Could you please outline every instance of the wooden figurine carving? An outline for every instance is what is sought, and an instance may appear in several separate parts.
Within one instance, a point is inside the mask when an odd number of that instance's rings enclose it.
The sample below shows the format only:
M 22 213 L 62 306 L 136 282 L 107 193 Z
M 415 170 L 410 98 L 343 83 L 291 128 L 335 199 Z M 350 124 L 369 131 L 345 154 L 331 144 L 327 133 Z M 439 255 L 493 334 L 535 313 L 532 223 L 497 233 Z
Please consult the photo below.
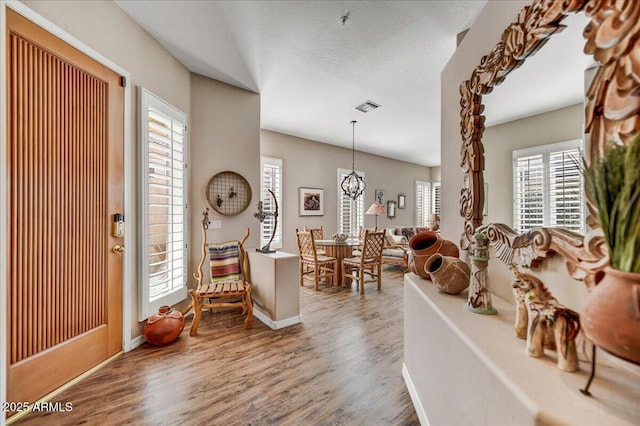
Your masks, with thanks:
M 532 357 L 539 357 L 544 355 L 544 348 L 557 351 L 557 367 L 565 371 L 571 372 L 579 370 L 579 365 L 575 341 L 580 329 L 578 313 L 560 304 L 551 294 L 542 281 L 533 275 L 520 273 L 513 265 L 511 269 L 516 276 L 516 280 L 513 284 L 513 290 L 517 305 L 515 328 L 515 333 L 518 338 L 526 339 L 527 354 Z

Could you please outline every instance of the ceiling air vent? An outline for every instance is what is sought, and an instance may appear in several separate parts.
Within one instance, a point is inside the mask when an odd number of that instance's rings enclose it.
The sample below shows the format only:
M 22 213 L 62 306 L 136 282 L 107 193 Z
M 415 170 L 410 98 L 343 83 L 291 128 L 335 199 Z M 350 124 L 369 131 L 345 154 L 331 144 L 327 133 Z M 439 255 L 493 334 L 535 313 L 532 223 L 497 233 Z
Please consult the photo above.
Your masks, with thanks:
M 374 110 L 380 107 L 381 106 L 373 102 L 367 100 L 367 101 L 355 107 L 354 109 L 358 110 L 364 113 Z

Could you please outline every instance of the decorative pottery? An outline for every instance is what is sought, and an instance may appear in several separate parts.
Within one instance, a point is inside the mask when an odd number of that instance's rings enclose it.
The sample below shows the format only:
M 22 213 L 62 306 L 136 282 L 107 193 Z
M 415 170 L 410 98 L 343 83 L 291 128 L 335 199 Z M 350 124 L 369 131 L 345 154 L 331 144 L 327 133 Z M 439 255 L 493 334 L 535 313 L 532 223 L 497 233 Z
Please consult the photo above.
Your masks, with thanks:
M 432 279 L 424 267 L 425 264 L 434 253 L 439 253 L 445 256 L 459 257 L 459 250 L 455 243 L 441 238 L 439 234 L 435 232 L 426 231 L 420 232 L 413 236 L 409 242 L 410 249 L 412 250 L 413 256 L 412 260 L 409 266 L 410 271 L 426 279 Z
M 468 288 L 470 281 L 470 268 L 468 264 L 456 257 L 444 256 L 439 253 L 435 253 L 426 262 L 424 267 L 427 273 L 430 274 L 432 282 L 439 290 L 449 294 L 457 294 Z
M 604 277 L 588 296 L 580 317 L 581 324 L 587 337 L 598 346 L 619 357 L 635 363 L 640 364 L 640 274 L 619 271 L 607 266 Z
M 174 309 L 169 306 L 161 306 L 158 313 L 149 317 L 143 328 L 143 335 L 148 342 L 155 345 L 164 345 L 172 342 L 178 338 L 184 328 L 185 320 L 181 312 Z

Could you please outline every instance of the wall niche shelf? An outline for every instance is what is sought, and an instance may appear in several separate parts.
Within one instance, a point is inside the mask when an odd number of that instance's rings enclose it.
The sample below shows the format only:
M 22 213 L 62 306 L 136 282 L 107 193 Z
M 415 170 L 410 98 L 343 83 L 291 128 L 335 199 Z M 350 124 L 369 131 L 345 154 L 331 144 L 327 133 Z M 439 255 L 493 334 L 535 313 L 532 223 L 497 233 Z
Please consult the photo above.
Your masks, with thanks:
M 404 356 L 403 375 L 422 424 L 445 424 L 592 425 L 640 425 L 640 372 L 631 365 L 618 365 L 612 357 L 601 356 L 603 351 L 598 350 L 598 364 L 596 377 L 591 387 L 592 397 L 583 396 L 579 390 L 585 386 L 590 370 L 590 364 L 580 348 L 580 372 L 568 373 L 556 368 L 555 352 L 547 351 L 543 358 L 531 358 L 525 352 L 525 341 L 514 337 L 515 306 L 492 294 L 493 305 L 498 311 L 498 315 L 490 316 L 474 314 L 462 309 L 467 297 L 467 291 L 455 296 L 446 295 L 437 291 L 429 281 L 408 272 L 404 279 Z

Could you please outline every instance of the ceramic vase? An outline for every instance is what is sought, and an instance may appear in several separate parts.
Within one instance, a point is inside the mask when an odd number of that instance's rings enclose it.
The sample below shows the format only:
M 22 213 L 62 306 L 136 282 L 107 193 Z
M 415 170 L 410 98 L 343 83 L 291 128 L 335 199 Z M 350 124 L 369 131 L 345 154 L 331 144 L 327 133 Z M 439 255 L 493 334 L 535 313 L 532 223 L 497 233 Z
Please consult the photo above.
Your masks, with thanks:
M 470 282 L 470 268 L 468 264 L 457 257 L 444 256 L 438 252 L 429 258 L 425 264 L 424 269 L 430 274 L 432 282 L 439 290 L 449 294 L 458 294 L 467 288 Z
M 418 233 L 408 242 L 413 254 L 412 260 L 409 266 L 410 271 L 426 279 L 431 279 L 430 274 L 426 272 L 424 266 L 431 256 L 437 253 L 447 256 L 459 257 L 459 250 L 455 243 L 441 238 L 439 233 L 427 231 Z
M 143 328 L 143 335 L 148 342 L 155 345 L 164 345 L 172 342 L 178 338 L 184 328 L 185 320 L 181 312 L 168 306 L 161 306 L 158 313 L 149 317 Z
M 607 267 L 605 271 L 605 276 L 591 292 L 588 297 L 580 317 L 580 322 L 585 334 L 594 344 L 623 359 L 640 364 L 640 274 L 620 271 Z

